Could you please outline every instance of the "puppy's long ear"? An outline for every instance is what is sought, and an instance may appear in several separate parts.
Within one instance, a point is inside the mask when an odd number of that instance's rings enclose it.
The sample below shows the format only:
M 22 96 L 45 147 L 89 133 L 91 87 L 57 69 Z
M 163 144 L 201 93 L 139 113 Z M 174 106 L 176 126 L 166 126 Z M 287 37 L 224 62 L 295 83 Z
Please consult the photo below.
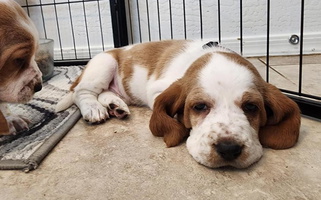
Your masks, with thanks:
M 265 126 L 261 127 L 259 133 L 259 138 L 262 145 L 270 148 L 277 149 L 284 149 L 289 148 L 295 145 L 298 139 L 299 135 L 301 117 L 300 114 L 300 110 L 297 104 L 289 98 L 283 94 L 274 86 L 270 84 L 267 84 L 265 93 L 264 98 L 267 116 L 267 121 Z
M 152 116 L 151 117 L 149 126 L 151 131 L 154 136 L 159 136 L 159 137 L 163 136 L 167 147 L 175 146 L 182 142 L 189 134 L 189 129 L 187 128 L 180 122 L 173 117 L 177 114 L 179 120 L 182 118 L 185 103 L 186 95 L 183 89 L 182 84 L 181 86 L 178 80 L 156 98 L 154 103 Z
M 9 133 L 9 129 L 7 121 L 4 116 L 2 112 L 1 111 L 0 109 L 0 135 L 8 135 Z

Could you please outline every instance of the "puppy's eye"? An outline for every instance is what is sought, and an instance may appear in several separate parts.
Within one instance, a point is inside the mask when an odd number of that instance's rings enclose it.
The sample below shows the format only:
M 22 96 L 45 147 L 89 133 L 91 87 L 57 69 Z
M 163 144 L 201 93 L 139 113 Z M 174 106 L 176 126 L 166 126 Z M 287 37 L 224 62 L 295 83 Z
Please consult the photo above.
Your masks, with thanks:
M 203 111 L 208 109 L 207 105 L 204 103 L 197 103 L 199 104 L 195 104 L 193 107 L 194 110 L 199 111 Z
M 254 104 L 252 103 L 245 103 L 243 106 L 243 111 L 247 113 L 254 113 L 258 111 L 258 107 Z
M 21 58 L 18 58 L 14 60 L 16 66 L 21 67 L 23 67 L 25 63 L 25 59 Z

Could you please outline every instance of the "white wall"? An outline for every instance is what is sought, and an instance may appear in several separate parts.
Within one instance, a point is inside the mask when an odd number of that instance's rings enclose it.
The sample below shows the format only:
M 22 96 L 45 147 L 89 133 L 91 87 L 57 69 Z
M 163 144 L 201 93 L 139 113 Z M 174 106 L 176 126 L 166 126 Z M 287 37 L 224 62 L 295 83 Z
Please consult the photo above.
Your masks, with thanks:
M 283 0 L 281 1 L 271 0 L 270 10 L 270 53 L 274 55 L 295 54 L 299 53 L 299 45 L 293 45 L 288 42 L 289 37 L 293 34 L 300 35 L 301 7 L 301 0 Z M 243 50 L 245 55 L 264 55 L 266 51 L 267 19 L 267 1 L 261 0 L 248 0 L 243 2 Z M 201 5 L 203 20 L 203 27 L 201 27 L 200 15 L 200 5 L 198 0 L 185 0 L 186 4 L 186 35 L 187 39 L 201 39 L 201 28 L 203 30 L 203 39 L 218 40 L 218 0 L 202 0 Z M 221 0 L 221 30 L 222 44 L 239 52 L 240 40 L 240 0 Z M 305 1 L 304 50 L 305 53 L 321 53 L 321 1 L 315 0 Z M 172 9 L 173 33 L 174 38 L 181 39 L 185 38 L 184 28 L 183 7 L 183 0 L 172 0 L 171 5 Z M 160 22 L 160 28 L 162 35 L 162 39 L 171 39 L 169 19 L 170 13 L 168 0 L 159 0 L 159 4 L 160 12 L 159 16 Z M 149 24 L 151 32 L 151 40 L 159 40 L 159 29 L 157 7 L 157 1 L 149 1 L 148 5 L 149 11 L 149 17 L 153 22 Z M 142 36 L 142 41 L 149 41 L 147 15 L 147 8 L 146 1 L 139 1 Z M 140 41 L 138 34 L 139 30 L 137 16 L 137 12 L 132 12 L 132 22 L 134 31 L 133 36 L 133 41 Z M 129 0 L 131 10 L 137 10 L 136 0 Z
M 113 40 L 110 13 L 110 6 L 108 0 L 87 2 L 83 3 L 74 3 L 66 4 L 67 0 L 55 0 L 56 6 L 52 5 L 53 0 L 42 0 L 43 7 L 33 5 L 39 5 L 40 0 L 28 0 L 28 4 L 29 8 L 24 9 L 29 12 L 31 18 L 35 23 L 39 31 L 41 37 L 53 38 L 55 42 L 55 59 L 62 59 L 71 59 L 75 58 L 75 52 L 77 55 L 77 59 L 86 58 L 91 57 L 107 48 L 113 48 Z M 26 4 L 26 0 L 16 0 L 20 5 L 25 6 Z M 70 2 L 75 2 L 79 0 L 70 0 Z
M 70 4 L 76 48 L 77 54 L 84 58 L 89 56 L 88 51 L 88 41 L 85 35 L 88 31 L 91 53 L 95 54 L 101 51 L 103 45 L 106 49 L 113 47 L 113 41 L 109 5 L 109 0 L 103 0 L 99 2 L 101 17 L 99 21 L 97 1 L 93 2 L 79 3 Z M 145 0 L 126 0 L 127 7 L 130 11 L 130 16 L 127 21 L 131 23 L 132 31 L 129 31 L 130 35 L 135 43 L 140 42 L 140 38 L 139 33 L 141 32 L 142 41 L 150 41 L 159 40 L 159 30 L 161 33 L 161 39 L 171 39 L 170 16 L 170 5 L 168 0 L 148 0 L 148 8 Z M 293 45 L 288 42 L 290 35 L 300 33 L 300 18 L 301 0 L 271 0 L 270 41 L 270 53 L 274 55 L 299 54 L 299 45 Z M 248 0 L 243 2 L 243 55 L 263 55 L 266 53 L 267 7 L 265 0 Z M 202 18 L 203 27 L 200 26 L 200 7 L 199 0 L 185 0 L 186 16 L 186 39 L 201 39 L 201 30 L 203 30 L 203 40 L 218 40 L 218 17 L 217 13 L 218 9 L 217 0 L 201 0 Z M 75 53 L 71 27 L 68 4 L 56 5 L 57 14 L 59 18 L 60 41 L 57 32 L 57 25 L 54 6 L 43 6 L 43 11 L 47 33 L 47 37 L 55 39 L 56 55 L 56 59 L 61 59 L 60 46 L 65 54 L 64 58 L 72 58 Z M 240 0 L 221 0 L 221 28 L 222 44 L 236 51 L 239 51 L 240 23 Z M 304 53 L 321 53 L 321 1 L 315 0 L 305 0 Z M 173 39 L 185 39 L 183 8 L 183 0 L 171 0 Z M 35 22 L 39 30 L 42 37 L 44 37 L 43 25 L 40 7 L 29 8 L 31 17 Z M 28 0 L 29 5 L 40 3 L 39 0 Z M 139 15 L 141 28 L 139 29 L 137 6 L 137 1 L 139 6 Z M 83 8 L 85 8 L 88 30 L 84 27 L 86 27 Z M 42 0 L 42 4 L 51 3 L 54 0 Z M 25 5 L 25 0 L 17 0 L 21 5 Z M 55 3 L 66 2 L 66 0 L 56 0 Z M 103 35 L 101 34 L 100 23 L 102 24 Z M 157 10 L 158 6 L 160 10 L 159 19 Z M 149 14 L 149 24 L 147 18 L 147 11 Z M 70 0 L 71 3 L 76 0 Z

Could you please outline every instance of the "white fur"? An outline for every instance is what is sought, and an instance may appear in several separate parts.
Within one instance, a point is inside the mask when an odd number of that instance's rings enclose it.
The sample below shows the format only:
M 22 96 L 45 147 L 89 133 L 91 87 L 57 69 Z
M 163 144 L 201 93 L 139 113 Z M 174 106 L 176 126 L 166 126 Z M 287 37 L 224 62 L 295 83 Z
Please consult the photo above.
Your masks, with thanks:
M 247 68 L 240 66 L 221 55 L 218 54 L 213 56 L 212 60 L 209 63 L 200 73 L 199 81 L 205 93 L 215 100 L 215 106 L 210 111 L 203 121 L 191 130 L 190 135 L 186 143 L 189 153 L 199 162 L 210 167 L 217 167 L 229 165 L 241 168 L 247 167 L 262 156 L 263 150 L 258 138 L 257 133 L 250 124 L 242 109 L 234 103 L 238 100 L 240 101 L 244 92 L 250 91 L 254 87 L 253 82 L 253 75 Z M 244 145 L 243 153 L 250 155 L 245 159 L 241 156 L 235 160 L 231 161 L 226 161 L 220 157 L 213 147 L 220 140 L 225 138 L 227 138 L 240 144 Z
M 74 100 L 76 104 L 80 109 L 84 119 L 93 122 L 101 121 L 110 118 L 106 108 L 99 103 L 97 99 L 99 94 L 108 89 L 110 84 L 115 76 L 117 76 L 116 70 L 118 65 L 115 59 L 108 54 L 102 53 L 96 56 L 88 63 L 88 67 L 86 69 L 86 73 L 83 74 L 82 80 L 75 88 L 74 96 Z
M 134 70 L 129 86 L 129 88 L 132 93 L 132 94 L 136 100 L 135 104 L 138 105 L 146 105 L 147 99 L 148 99 L 147 94 L 146 87 L 141 87 L 144 86 L 149 85 L 150 83 L 147 77 L 148 77 L 148 71 L 145 67 L 137 65 L 136 64 L 133 68 Z

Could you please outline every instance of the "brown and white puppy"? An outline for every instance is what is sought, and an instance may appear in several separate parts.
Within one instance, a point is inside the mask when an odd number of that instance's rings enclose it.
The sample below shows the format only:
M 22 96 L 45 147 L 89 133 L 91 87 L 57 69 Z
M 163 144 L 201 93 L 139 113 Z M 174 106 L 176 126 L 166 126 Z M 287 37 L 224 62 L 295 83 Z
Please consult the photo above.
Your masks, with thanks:
M 6 102 L 15 103 L 24 103 L 30 100 L 35 92 L 41 90 L 42 86 L 42 75 L 35 61 L 35 54 L 38 44 L 38 33 L 33 23 L 20 6 L 19 4 L 12 0 L 0 0 L 0 8 L 1 12 L 0 17 L 0 135 L 5 135 L 14 134 L 21 130 L 28 128 L 28 120 L 20 117 L 11 115 L 7 107 Z
M 153 111 L 150 121 L 151 132 L 156 136 L 162 136 L 168 147 L 176 146 L 187 138 L 186 146 L 189 152 L 196 161 L 206 166 L 214 168 L 224 166 L 233 166 L 239 168 L 244 168 L 259 160 L 263 153 L 263 146 L 278 149 L 290 148 L 295 145 L 299 137 L 300 119 L 300 111 L 296 103 L 284 95 L 275 87 L 263 80 L 253 65 L 241 56 L 222 47 L 215 45 L 205 45 L 200 41 L 162 41 L 134 45 L 118 49 L 107 51 L 96 56 L 90 61 L 82 74 L 71 88 L 71 93 L 58 103 L 57 111 L 65 109 L 74 103 L 80 108 L 83 118 L 90 123 L 98 123 L 106 120 L 111 116 L 122 118 L 129 114 L 128 104 L 149 106 Z

